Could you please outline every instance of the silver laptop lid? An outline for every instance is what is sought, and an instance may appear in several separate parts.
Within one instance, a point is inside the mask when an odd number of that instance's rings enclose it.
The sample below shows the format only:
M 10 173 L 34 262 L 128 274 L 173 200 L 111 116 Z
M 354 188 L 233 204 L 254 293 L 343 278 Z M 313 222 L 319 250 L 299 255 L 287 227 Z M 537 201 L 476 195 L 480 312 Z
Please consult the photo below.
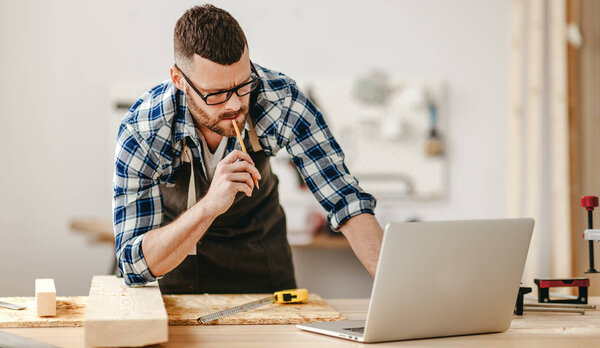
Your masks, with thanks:
M 402 223 L 390 223 L 386 227 L 368 312 L 364 336 L 366 342 L 432 337 L 503 331 L 509 327 L 535 221 L 528 219 L 517 219 Z

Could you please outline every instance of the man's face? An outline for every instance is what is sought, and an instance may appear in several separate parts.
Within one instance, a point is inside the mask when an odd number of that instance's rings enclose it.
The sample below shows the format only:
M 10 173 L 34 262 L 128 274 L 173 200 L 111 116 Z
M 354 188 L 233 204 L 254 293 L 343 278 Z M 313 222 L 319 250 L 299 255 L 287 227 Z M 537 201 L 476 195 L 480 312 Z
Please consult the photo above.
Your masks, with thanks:
M 182 86 L 185 93 L 187 106 L 195 120 L 198 127 L 204 127 L 213 132 L 225 137 L 235 137 L 236 135 L 232 120 L 236 121 L 238 128 L 243 129 L 248 112 L 250 95 L 239 97 L 234 92 L 227 102 L 216 105 L 207 105 L 185 80 L 181 77 L 179 84 L 175 81 L 178 88 Z M 221 65 L 194 54 L 193 62 L 186 68 L 182 67 L 183 71 L 199 91 L 204 95 L 230 89 L 250 81 L 251 73 L 249 57 L 247 47 L 239 61 L 229 66 Z

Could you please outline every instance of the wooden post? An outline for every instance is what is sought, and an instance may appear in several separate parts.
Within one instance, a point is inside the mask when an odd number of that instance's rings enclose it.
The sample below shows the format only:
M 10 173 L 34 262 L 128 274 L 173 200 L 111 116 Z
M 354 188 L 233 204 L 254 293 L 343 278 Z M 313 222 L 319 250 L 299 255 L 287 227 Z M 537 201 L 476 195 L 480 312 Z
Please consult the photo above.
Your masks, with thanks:
M 569 148 L 568 125 L 567 76 L 567 65 L 566 52 L 567 48 L 566 33 L 566 5 L 565 0 L 552 0 L 550 4 L 550 21 L 549 25 L 550 33 L 550 78 L 549 82 L 550 91 L 549 95 L 551 134 L 550 144 L 551 152 L 551 192 L 550 247 L 551 277 L 571 277 L 570 197 L 569 182 Z
M 543 183 L 542 158 L 543 113 L 543 98 L 544 82 L 543 78 L 544 56 L 544 26 L 545 18 L 544 14 L 545 2 L 541 0 L 531 0 L 530 5 L 530 19 L 528 24 L 529 46 L 527 69 L 528 69 L 528 85 L 526 90 L 527 100 L 526 125 L 527 129 L 526 144 L 526 186 L 525 215 L 532 217 L 537 221 L 531 242 L 523 278 L 529 281 L 540 275 L 540 249 L 547 224 L 542 220 L 542 187 Z
M 508 118 L 509 130 L 509 144 L 508 211 L 509 217 L 521 217 L 523 213 L 523 205 L 522 201 L 523 187 L 523 126 L 523 111 L 524 56 L 524 4 L 523 0 L 512 0 L 511 5 L 510 62 L 510 81 L 509 86 L 510 106 Z
M 600 2 L 596 0 L 581 0 L 581 7 L 580 27 L 583 40 L 580 50 L 580 66 L 581 70 L 580 81 L 580 90 L 581 142 L 582 147 L 581 156 L 582 184 L 582 195 L 596 194 L 600 192 L 600 82 Z M 591 275 L 591 292 L 595 295 L 600 294 L 600 277 Z M 581 253 L 583 261 L 588 257 L 588 253 L 585 249 L 585 242 L 580 239 Z M 594 218 L 594 226 L 599 226 L 600 218 L 597 213 Z M 598 244 L 594 243 L 596 258 L 600 253 Z M 585 221 L 582 211 L 579 211 L 580 220 Z
M 127 287 L 124 283 L 123 279 L 112 276 L 93 276 L 88 301 L 88 306 L 85 318 L 85 345 L 94 347 L 139 346 L 168 342 L 168 317 L 157 282 L 153 282 L 143 287 Z

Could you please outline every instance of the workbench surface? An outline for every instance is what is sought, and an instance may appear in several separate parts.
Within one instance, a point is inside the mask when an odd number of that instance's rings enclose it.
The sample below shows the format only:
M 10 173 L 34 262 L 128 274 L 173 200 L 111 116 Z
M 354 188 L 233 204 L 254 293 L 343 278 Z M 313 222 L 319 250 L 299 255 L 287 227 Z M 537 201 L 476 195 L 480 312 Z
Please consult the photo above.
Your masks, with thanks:
M 523 317 L 514 316 L 510 330 L 502 333 L 464 336 L 444 338 L 381 343 L 375 345 L 389 347 L 545 347 L 591 347 L 600 346 L 600 310 L 588 310 L 586 314 L 532 313 L 526 312 Z M 220 325 L 216 326 L 201 326 L 169 327 L 169 342 L 160 347 L 314 347 L 366 347 L 373 346 L 298 330 L 294 325 Z M 33 328 L 1 329 L 3 331 L 63 347 L 84 347 L 84 327 L 67 327 L 65 328 Z M 332 299 L 327 302 L 349 319 L 365 319 L 369 299 Z M 600 305 L 600 297 L 590 298 L 590 303 Z

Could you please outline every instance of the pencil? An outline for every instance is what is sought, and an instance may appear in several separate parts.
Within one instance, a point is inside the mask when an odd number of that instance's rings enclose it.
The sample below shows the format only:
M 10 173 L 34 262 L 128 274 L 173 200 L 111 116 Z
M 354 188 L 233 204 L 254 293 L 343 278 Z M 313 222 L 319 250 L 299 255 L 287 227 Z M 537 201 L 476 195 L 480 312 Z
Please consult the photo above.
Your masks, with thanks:
M 236 120 L 232 120 L 232 123 L 236 133 L 242 149 L 244 153 L 248 154 L 248 153 L 245 146 L 238 127 L 235 121 Z M 254 183 L 257 189 L 259 189 L 259 185 L 257 179 L 253 177 Z

